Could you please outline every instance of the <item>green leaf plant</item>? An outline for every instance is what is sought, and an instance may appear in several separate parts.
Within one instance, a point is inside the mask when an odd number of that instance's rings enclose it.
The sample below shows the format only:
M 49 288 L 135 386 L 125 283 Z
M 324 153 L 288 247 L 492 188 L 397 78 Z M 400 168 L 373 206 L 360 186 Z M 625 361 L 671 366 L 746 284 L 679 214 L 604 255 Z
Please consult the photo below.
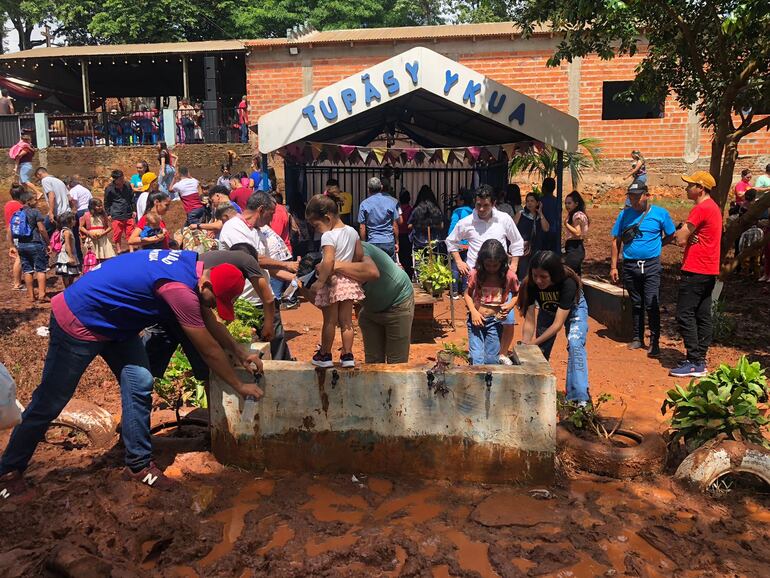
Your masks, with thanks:
M 671 444 L 683 440 L 686 448 L 690 452 L 710 440 L 722 435 L 734 440 L 751 442 L 770 448 L 770 443 L 763 435 L 763 431 L 768 423 L 766 406 L 768 389 L 765 371 L 758 362 L 751 363 L 743 355 L 735 366 L 721 364 L 719 368 L 700 379 L 691 381 L 686 388 L 679 386 L 669 390 L 661 408 L 663 414 L 673 409 L 670 422 Z

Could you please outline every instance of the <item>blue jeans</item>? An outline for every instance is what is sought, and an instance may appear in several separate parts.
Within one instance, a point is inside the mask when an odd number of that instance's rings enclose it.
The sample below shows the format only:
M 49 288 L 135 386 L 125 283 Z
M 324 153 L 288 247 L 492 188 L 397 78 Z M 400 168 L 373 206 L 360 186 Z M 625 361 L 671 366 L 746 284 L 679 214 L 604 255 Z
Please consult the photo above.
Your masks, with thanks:
M 120 382 L 122 409 L 122 436 L 125 447 L 125 463 L 134 469 L 140 469 L 150 463 L 152 450 L 150 431 L 150 418 L 153 384 L 147 353 L 138 335 L 125 341 L 89 342 L 71 337 L 61 329 L 52 314 L 50 321 L 50 339 L 40 384 L 33 393 L 31 401 L 22 415 L 22 422 L 15 427 L 0 462 L 0 475 L 12 471 L 25 471 L 38 443 L 42 441 L 50 424 L 61 412 L 72 397 L 80 378 L 97 355 L 101 355 Z
M 449 258 L 453 279 L 452 292 L 456 295 L 462 295 L 464 292 L 467 285 L 467 279 L 460 274 L 454 259 L 450 256 L 450 260 Z M 465 262 L 467 258 L 467 250 L 459 250 L 459 255 L 463 262 Z
M 173 181 L 176 170 L 170 165 L 166 164 L 164 174 L 159 175 L 158 182 L 158 186 L 160 191 L 170 195 L 173 199 L 178 196 L 170 191 L 170 187 Z
M 373 243 L 369 243 L 377 247 L 389 255 L 394 262 L 397 262 L 395 251 L 395 243 Z
M 494 364 L 498 364 L 498 359 L 500 352 L 500 338 L 502 331 L 502 323 L 493 316 L 484 318 L 484 324 L 481 326 L 474 326 L 471 322 L 470 316 L 468 316 L 467 324 L 468 332 L 468 340 L 470 360 L 471 365 Z
M 565 331 L 567 339 L 568 358 L 566 380 L 566 395 L 568 401 L 590 401 L 589 391 L 587 357 L 585 344 L 588 330 L 588 310 L 585 298 L 581 296 L 579 302 L 573 306 L 565 323 Z M 537 320 L 537 335 L 541 335 L 553 322 L 555 315 L 540 309 Z M 556 336 L 540 345 L 541 350 L 545 358 L 549 359 Z
M 244 123 L 240 125 L 240 133 L 241 143 L 248 143 L 248 123 Z

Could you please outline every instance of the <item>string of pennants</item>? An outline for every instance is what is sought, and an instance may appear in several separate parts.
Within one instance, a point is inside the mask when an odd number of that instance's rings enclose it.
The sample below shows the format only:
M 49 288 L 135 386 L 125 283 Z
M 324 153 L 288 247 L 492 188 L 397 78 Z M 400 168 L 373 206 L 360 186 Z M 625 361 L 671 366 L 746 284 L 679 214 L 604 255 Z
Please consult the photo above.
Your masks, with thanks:
M 473 164 L 484 163 L 489 164 L 510 159 L 533 148 L 539 149 L 543 143 L 526 141 L 517 143 L 479 146 L 434 148 L 411 147 L 407 148 L 363 147 L 342 144 L 309 142 L 289 144 L 276 152 L 288 160 L 300 163 L 307 163 L 328 160 L 336 163 L 365 164 L 373 160 L 379 165 L 391 165 L 413 163 L 418 165 L 436 163 L 447 165 L 453 162 Z

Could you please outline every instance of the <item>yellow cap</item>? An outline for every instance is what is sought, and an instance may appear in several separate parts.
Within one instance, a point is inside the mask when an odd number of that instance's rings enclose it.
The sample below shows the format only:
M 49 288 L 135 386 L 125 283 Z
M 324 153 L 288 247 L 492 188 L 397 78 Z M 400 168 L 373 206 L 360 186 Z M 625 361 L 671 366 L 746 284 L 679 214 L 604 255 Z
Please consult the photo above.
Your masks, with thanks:
M 681 176 L 682 180 L 688 183 L 699 185 L 710 191 L 716 187 L 716 182 L 713 176 L 709 173 L 705 171 L 697 171 L 689 176 L 683 175 Z
M 142 191 L 148 191 L 153 181 L 157 180 L 157 175 L 152 172 L 148 172 L 142 175 Z

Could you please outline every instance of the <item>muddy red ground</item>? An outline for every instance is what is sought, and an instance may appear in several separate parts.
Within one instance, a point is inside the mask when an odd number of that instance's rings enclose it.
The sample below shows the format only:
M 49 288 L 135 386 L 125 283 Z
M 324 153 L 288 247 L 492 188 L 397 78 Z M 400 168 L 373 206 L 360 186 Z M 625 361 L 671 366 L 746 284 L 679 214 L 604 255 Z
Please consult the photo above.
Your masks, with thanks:
M 1 507 L 0 575 L 5 576 L 429 576 L 767 576 L 770 500 L 764 491 L 736 489 L 718 497 L 697 495 L 673 483 L 668 475 L 619 481 L 562 471 L 549 500 L 535 500 L 525 488 L 454 484 L 423 480 L 330 476 L 277 472 L 256 474 L 220 467 L 207 452 L 206 432 L 191 427 L 183 436 L 156 436 L 157 459 L 181 484 L 178 492 L 162 495 L 121 480 L 122 448 L 118 445 L 107 450 L 79 449 L 71 444 L 41 444 L 28 472 L 38 492 L 30 504 Z M 608 392 L 627 401 L 626 425 L 640 429 L 663 428 L 659 407 L 666 390 L 674 384 L 666 369 L 679 360 L 681 349 L 672 320 L 680 249 L 665 249 L 666 275 L 663 292 L 665 337 L 662 360 L 656 362 L 610 338 L 604 328 L 592 321 L 588 344 L 591 394 Z M 48 309 L 27 310 L 3 279 L 0 292 L 0 358 L 19 382 L 19 398 L 26 403 L 40 376 L 47 342 L 34 331 L 47 323 Z M 738 326 L 729 344 L 719 344 L 711 349 L 708 363 L 733 362 L 744 352 L 770 366 L 770 285 L 758 285 L 738 276 L 726 285 L 727 310 Z M 300 309 L 284 314 L 293 353 L 302 360 L 310 357 L 318 338 L 320 315 L 305 303 Z M 119 416 L 118 385 L 103 363 L 97 360 L 85 375 L 75 395 L 95 402 Z M 606 236 L 618 206 L 591 209 L 592 237 L 588 244 L 587 273 L 605 277 L 609 268 Z M 422 366 L 444 340 L 461 344 L 466 337 L 459 304 L 455 331 L 450 327 L 447 300 L 437 308 L 439 330 L 426 333 L 412 351 L 413 362 Z M 558 341 L 552 361 L 561 384 L 567 366 L 562 341 Z M 681 217 L 688 207 L 675 205 L 672 212 Z M 7 443 L 8 432 L 0 433 L 0 449 Z M 619 404 L 611 402 L 608 413 L 619 413 Z M 0 270 L 7 271 L 7 258 L 3 253 Z

